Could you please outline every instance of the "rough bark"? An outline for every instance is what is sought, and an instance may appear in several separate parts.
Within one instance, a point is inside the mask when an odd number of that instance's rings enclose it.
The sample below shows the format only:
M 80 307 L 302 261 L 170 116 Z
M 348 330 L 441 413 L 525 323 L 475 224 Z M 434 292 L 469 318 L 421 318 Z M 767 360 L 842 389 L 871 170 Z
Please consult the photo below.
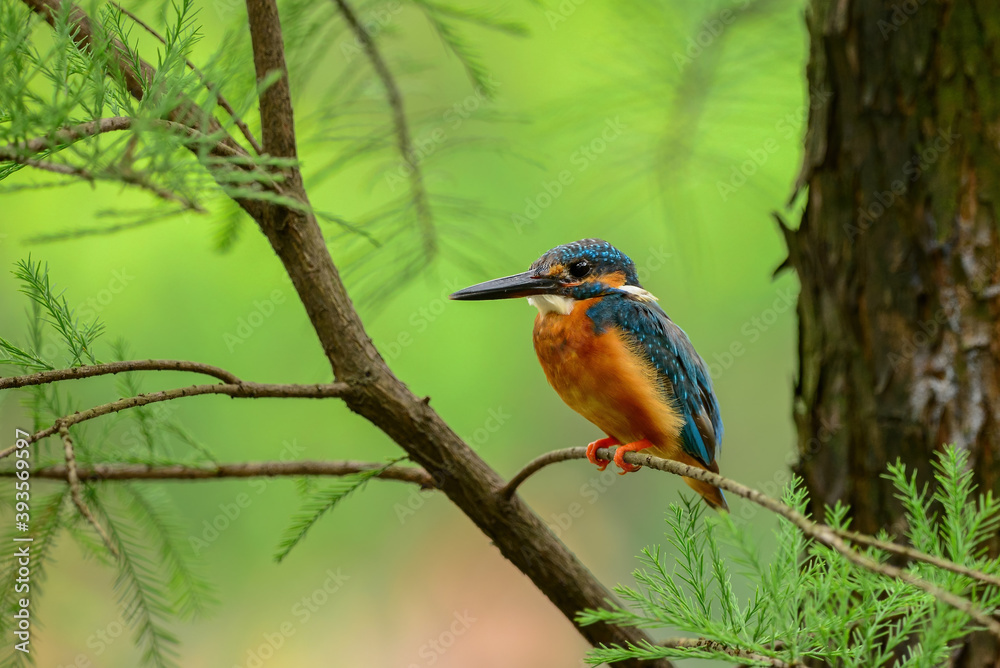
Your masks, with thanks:
M 1000 50 L 1000 19 L 995 4 L 980 0 L 959 2 L 915 0 L 895 3 L 811 0 L 807 22 L 812 43 L 807 76 L 812 100 L 803 170 L 797 188 L 809 188 L 798 230 L 786 230 L 790 263 L 802 281 L 799 303 L 800 365 L 794 408 L 800 455 L 798 468 L 811 494 L 814 514 L 838 500 L 851 504 L 856 529 L 872 534 L 883 526 L 901 537 L 905 531 L 901 506 L 881 474 L 897 457 L 929 481 L 934 454 L 949 442 L 967 449 L 980 491 L 1000 492 L 1000 245 L 996 220 L 1000 180 L 1000 96 L 996 85 Z M 989 636 L 976 635 L 956 654 L 954 666 L 1000 666 L 1000 648 Z

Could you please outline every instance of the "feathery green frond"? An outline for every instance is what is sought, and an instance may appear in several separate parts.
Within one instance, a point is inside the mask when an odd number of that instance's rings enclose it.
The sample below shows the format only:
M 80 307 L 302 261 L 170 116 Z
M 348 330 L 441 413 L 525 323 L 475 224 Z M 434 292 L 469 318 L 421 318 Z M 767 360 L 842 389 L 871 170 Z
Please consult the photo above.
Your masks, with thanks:
M 71 356 L 69 366 L 75 366 L 85 363 L 95 364 L 99 362 L 94 354 L 94 343 L 104 330 L 104 325 L 96 317 L 92 322 L 82 323 L 74 316 L 74 311 L 70 309 L 63 293 L 56 293 L 49 280 L 48 266 L 32 261 L 30 256 L 25 260 L 18 261 L 14 274 L 22 283 L 21 292 L 41 306 L 45 314 L 47 322 L 59 333 Z
M 158 571 L 159 556 L 151 551 L 147 542 L 148 533 L 125 517 L 122 509 L 109 507 L 103 499 L 103 495 L 89 494 L 87 499 L 99 521 L 105 526 L 112 541 L 120 555 L 116 562 L 117 572 L 115 583 L 123 616 L 134 628 L 135 640 L 142 653 L 143 663 L 161 668 L 177 665 L 177 638 L 167 629 L 166 624 L 171 614 L 170 602 L 172 598 Z
M 771 657 L 789 663 L 815 659 L 837 666 L 894 667 L 935 667 L 948 660 L 952 645 L 975 628 L 966 614 L 942 603 L 928 593 L 896 579 L 856 567 L 837 551 L 809 539 L 783 518 L 775 531 L 775 553 L 767 565 L 729 515 L 702 519 L 703 505 L 686 499 L 682 505 L 672 504 L 668 514 L 667 551 L 655 546 L 645 549 L 640 559 L 643 567 L 634 573 L 637 588 L 619 585 L 615 590 L 632 607 L 610 604 L 607 609 L 582 611 L 577 619 L 584 624 L 603 622 L 649 628 L 663 628 L 704 639 L 694 647 L 616 646 L 595 648 L 586 659 L 593 664 L 636 658 L 711 658 L 741 665 L 766 665 Z M 998 506 L 988 494 L 976 501 L 965 452 L 948 446 L 935 464 L 937 488 L 933 498 L 944 509 L 940 518 L 926 513 L 927 497 L 900 463 L 888 468 L 906 509 L 912 543 L 920 548 L 990 574 L 1000 569 L 997 560 L 985 560 L 982 550 L 999 523 Z M 919 561 L 907 569 L 942 588 L 968 598 L 985 610 L 996 610 L 1000 603 L 1000 590 Z M 800 480 L 792 479 L 782 501 L 804 514 L 808 500 Z M 749 570 L 741 575 L 754 584 L 753 594 L 743 602 L 734 593 L 731 563 Z M 838 505 L 828 509 L 825 521 L 836 529 L 848 529 L 848 508 Z M 875 561 L 886 562 L 890 555 L 870 547 L 863 552 Z
M 158 558 L 158 565 L 172 602 L 182 618 L 202 617 L 215 602 L 211 585 L 197 573 L 196 559 L 184 537 L 184 533 L 177 522 L 164 510 L 172 505 L 160 489 L 154 486 L 141 487 L 134 484 L 124 484 L 116 487 L 115 491 L 121 499 L 122 505 L 131 515 L 137 527 L 145 527 L 147 535 L 146 545 L 155 551 Z
M 274 559 L 280 563 L 301 540 L 317 521 L 325 514 L 354 492 L 365 486 L 367 482 L 404 458 L 397 458 L 382 466 L 342 477 L 332 482 L 323 489 L 316 492 L 304 504 L 299 513 L 294 516 L 279 545 Z
M 53 370 L 54 366 L 42 359 L 35 353 L 31 351 L 22 349 L 4 338 L 0 337 L 0 364 L 14 365 L 19 366 L 26 370 L 34 371 Z

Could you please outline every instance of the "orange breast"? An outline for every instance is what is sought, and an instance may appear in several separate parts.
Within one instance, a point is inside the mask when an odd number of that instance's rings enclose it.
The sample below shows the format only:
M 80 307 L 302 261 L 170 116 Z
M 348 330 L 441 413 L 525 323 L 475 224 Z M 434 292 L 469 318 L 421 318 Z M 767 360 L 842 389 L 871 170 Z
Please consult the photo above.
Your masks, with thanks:
M 684 420 L 664 397 L 655 369 L 632 350 L 628 342 L 612 329 L 596 335 L 586 311 L 596 300 L 578 301 L 569 316 L 555 313 L 538 314 L 534 329 L 534 346 L 540 362 L 551 385 L 567 404 L 607 434 L 624 443 L 648 439 L 656 445 L 660 456 L 675 456 L 679 449 L 678 440 Z

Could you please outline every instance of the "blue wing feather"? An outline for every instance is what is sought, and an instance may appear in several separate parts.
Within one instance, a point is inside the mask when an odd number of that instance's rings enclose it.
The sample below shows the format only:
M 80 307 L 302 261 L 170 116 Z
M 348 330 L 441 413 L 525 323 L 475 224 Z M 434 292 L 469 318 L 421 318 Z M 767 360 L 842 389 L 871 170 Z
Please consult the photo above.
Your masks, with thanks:
M 594 324 L 595 331 L 600 332 L 610 327 L 620 329 L 648 356 L 673 398 L 685 421 L 681 434 L 682 446 L 686 452 L 709 467 L 715 459 L 716 451 L 720 447 L 723 430 L 720 411 L 707 366 L 695 350 L 687 336 L 656 303 L 635 300 L 626 294 L 605 296 L 587 311 Z

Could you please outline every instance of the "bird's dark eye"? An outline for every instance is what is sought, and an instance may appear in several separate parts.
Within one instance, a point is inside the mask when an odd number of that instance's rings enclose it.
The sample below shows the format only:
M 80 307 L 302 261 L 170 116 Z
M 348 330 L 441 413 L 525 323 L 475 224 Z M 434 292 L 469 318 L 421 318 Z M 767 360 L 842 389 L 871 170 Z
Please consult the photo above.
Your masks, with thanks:
M 576 278 L 583 278 L 590 272 L 591 266 L 586 260 L 579 260 L 569 264 L 569 273 Z

